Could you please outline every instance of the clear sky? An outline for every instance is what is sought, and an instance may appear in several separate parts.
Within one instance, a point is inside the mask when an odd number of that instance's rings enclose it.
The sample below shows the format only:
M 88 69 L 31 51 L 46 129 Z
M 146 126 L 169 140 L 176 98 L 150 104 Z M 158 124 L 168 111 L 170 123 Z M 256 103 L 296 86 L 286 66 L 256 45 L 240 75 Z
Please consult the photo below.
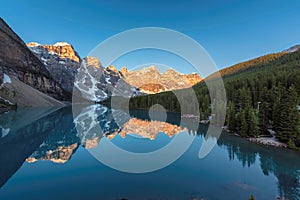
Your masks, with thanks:
M 90 0 L 66 1 L 62 0 L 45 1 L 37 0 L 25 1 L 9 0 L 5 1 L 1 0 L 0 12 L 2 17 L 25 42 L 34 41 L 45 44 L 52 44 L 59 41 L 65 41 L 72 44 L 81 57 L 85 56 L 100 42 L 115 34 L 128 29 L 148 26 L 163 27 L 176 30 L 188 35 L 200 43 L 208 52 L 219 67 L 221 68 L 268 53 L 281 51 L 296 44 L 300 44 L 300 0 L 251 0 L 247 1 L 229 0 L 206 1 L 196 0 L 176 1 L 156 0 L 148 1 L 132 0 L 126 1 L 118 0 L 102 1 Z M 132 59 L 121 59 L 123 63 L 117 62 L 118 68 L 122 65 L 136 65 L 140 64 Z M 183 62 L 178 62 L 175 68 L 183 72 L 189 72 L 182 66 Z M 151 62 L 164 63 L 163 60 L 142 60 L 142 62 Z M 155 57 L 155 53 L 151 52 L 149 57 Z

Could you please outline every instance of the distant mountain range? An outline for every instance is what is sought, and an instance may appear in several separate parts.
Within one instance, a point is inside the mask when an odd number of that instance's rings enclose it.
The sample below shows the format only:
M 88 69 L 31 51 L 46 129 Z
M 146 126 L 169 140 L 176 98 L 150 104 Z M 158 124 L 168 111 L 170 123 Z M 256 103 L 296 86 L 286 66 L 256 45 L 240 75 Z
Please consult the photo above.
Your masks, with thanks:
M 0 18 L 0 83 L 1 87 L 0 96 L 0 111 L 5 111 L 17 106 L 19 107 L 46 106 L 63 106 L 64 102 L 71 101 L 71 95 L 74 89 L 80 92 L 83 98 L 92 101 L 102 101 L 107 99 L 111 96 L 121 96 L 126 97 L 154 93 L 190 87 L 202 79 L 196 74 L 182 75 L 172 69 L 160 74 L 155 66 L 140 70 L 130 71 L 125 68 L 118 70 L 113 66 L 108 66 L 106 69 L 97 58 L 89 57 L 81 58 L 75 50 L 72 45 L 65 42 L 59 42 L 52 45 L 48 45 L 31 42 L 26 45 L 18 35 Z
M 109 88 L 107 80 L 112 83 L 110 86 L 115 87 L 120 87 L 120 81 L 123 81 L 122 85 L 126 85 L 127 82 L 130 86 L 128 86 L 130 91 L 137 89 L 143 93 L 150 94 L 184 88 L 190 87 L 202 80 L 196 73 L 187 75 L 179 73 L 172 69 L 170 69 L 163 73 L 159 73 L 157 67 L 153 65 L 139 70 L 130 71 L 125 67 L 118 71 L 114 66 L 103 67 L 98 59 L 88 56 L 82 60 L 71 45 L 65 42 L 60 42 L 53 45 L 44 45 L 32 42 L 27 45 L 32 52 L 43 62 L 48 70 L 55 80 L 59 82 L 65 90 L 72 92 L 76 74 L 82 61 L 89 67 L 96 69 L 96 72 L 91 71 L 93 77 L 100 80 L 103 86 L 104 87 L 98 88 L 102 90 Z M 107 91 L 101 97 L 94 99 L 100 101 L 111 95 L 111 92 Z M 98 73 L 100 70 L 103 74 L 102 75 Z M 102 76 L 107 78 L 102 80 Z M 138 95 L 138 90 L 134 92 Z M 130 88 L 131 85 L 135 88 Z
M 75 50 L 72 45 L 65 42 L 59 42 L 52 45 L 48 45 L 31 42 L 26 45 L 18 35 L 0 18 L 0 112 L 8 110 L 14 107 L 51 106 L 63 106 L 66 102 L 71 100 L 73 90 L 80 91 L 81 96 L 86 99 L 92 101 L 103 101 L 112 96 L 121 96 L 126 97 L 149 94 L 153 94 L 162 92 L 187 88 L 203 81 L 196 73 L 190 74 L 181 74 L 170 68 L 161 74 L 154 65 L 142 69 L 130 71 L 125 67 L 118 71 L 114 66 L 109 66 L 105 68 L 97 58 L 89 57 L 81 58 Z M 238 64 L 220 71 L 223 76 L 237 73 L 259 63 L 269 62 L 269 61 L 287 53 L 293 52 L 299 49 L 300 45 L 298 45 L 279 53 L 263 56 L 253 60 Z

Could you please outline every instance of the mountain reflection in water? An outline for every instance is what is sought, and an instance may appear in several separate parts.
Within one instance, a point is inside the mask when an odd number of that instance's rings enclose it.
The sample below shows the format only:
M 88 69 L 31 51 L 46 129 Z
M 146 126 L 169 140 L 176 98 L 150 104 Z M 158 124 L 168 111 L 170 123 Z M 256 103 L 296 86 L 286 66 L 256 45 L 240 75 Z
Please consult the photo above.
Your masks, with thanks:
M 6 182 L 19 170 L 24 163 L 30 164 L 47 160 L 57 164 L 67 164 L 81 147 L 88 149 L 97 147 L 101 139 L 105 137 L 113 142 L 119 140 L 130 141 L 130 136 L 137 136 L 152 144 L 161 140 L 170 141 L 175 134 L 183 134 L 198 135 L 199 140 L 203 137 L 208 127 L 203 125 L 195 126 L 193 119 L 182 119 L 176 114 L 168 113 L 166 122 L 154 121 L 150 121 L 147 111 L 132 111 L 130 114 L 119 110 L 112 110 L 101 105 L 95 105 L 77 109 L 76 117 L 73 117 L 72 109 L 68 107 L 63 108 L 51 109 L 42 108 L 23 110 L 15 112 L 10 112 L 0 116 L 1 131 L 0 138 L 0 187 L 4 187 Z M 219 139 L 215 151 L 221 151 L 226 149 L 228 157 L 227 158 L 230 162 L 237 161 L 242 165 L 245 170 L 254 166 L 258 166 L 262 172 L 264 177 L 269 177 L 274 175 L 277 179 L 276 190 L 275 194 L 271 192 L 267 193 L 267 197 L 278 195 L 287 199 L 300 199 L 300 165 L 299 152 L 295 152 L 287 149 L 278 149 L 250 143 L 244 139 L 223 133 Z M 229 198 L 232 192 L 232 195 L 241 190 L 244 192 L 242 197 L 248 197 L 252 193 L 264 200 L 264 187 L 260 193 L 255 186 L 240 181 L 222 184 L 218 177 L 213 177 L 215 184 L 220 183 L 222 186 L 219 190 L 225 191 Z M 189 159 L 184 164 L 191 167 L 197 165 L 196 160 Z M 207 193 L 207 190 L 201 190 L 204 196 L 210 196 L 214 199 L 215 192 Z M 191 168 L 199 176 L 203 176 L 204 171 L 198 171 Z M 196 180 L 189 179 L 190 184 L 186 183 L 192 188 Z M 218 167 L 226 173 L 227 168 L 217 165 L 211 168 Z M 196 153 L 199 146 L 191 147 Z M 265 182 L 262 180 L 256 180 L 258 185 Z M 6 191 L 0 188 L 0 198 L 1 192 Z M 213 159 L 209 155 L 207 159 Z M 188 196 L 200 196 L 197 194 Z M 246 175 L 240 174 L 241 178 Z M 170 195 L 166 189 L 167 196 Z M 215 159 L 213 162 L 220 162 Z M 168 170 L 168 168 L 162 170 Z

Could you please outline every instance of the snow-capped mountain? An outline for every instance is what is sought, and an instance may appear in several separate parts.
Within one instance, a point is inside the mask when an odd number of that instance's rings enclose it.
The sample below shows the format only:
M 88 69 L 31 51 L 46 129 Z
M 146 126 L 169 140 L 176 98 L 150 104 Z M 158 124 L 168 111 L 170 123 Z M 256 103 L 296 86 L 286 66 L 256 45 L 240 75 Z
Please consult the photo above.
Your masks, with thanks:
M 82 66 L 78 69 L 78 73 L 76 74 L 75 85 L 77 89 L 81 92 L 82 97 L 93 101 L 100 102 L 105 100 L 113 96 L 130 97 L 139 95 L 143 94 L 137 88 L 132 86 L 125 81 L 121 73 L 112 66 L 105 68 L 101 66 L 95 66 L 93 62 L 86 62 L 91 59 L 91 58 L 87 59 L 83 59 Z
M 105 100 L 111 96 L 118 96 L 127 97 L 139 95 L 145 93 L 156 93 L 178 89 L 188 88 L 202 80 L 197 74 L 181 74 L 172 69 L 169 69 L 163 73 L 160 73 L 154 65 L 138 70 L 130 71 L 124 66 L 120 71 L 111 65 L 106 68 L 103 67 L 98 59 L 89 56 L 83 59 L 80 58 L 74 49 L 73 46 L 65 42 L 60 42 L 53 45 L 45 45 L 32 42 L 27 45 L 34 54 L 43 62 L 53 78 L 61 84 L 64 89 L 71 92 L 75 83 L 76 88 L 79 89 L 83 97 L 93 101 L 101 101 Z
M 78 55 L 74 49 L 73 46 L 65 42 L 60 42 L 53 45 L 45 45 L 32 42 L 27 45 L 32 52 L 42 61 L 53 78 L 62 85 L 65 90 L 72 92 L 74 86 L 81 92 L 81 96 L 86 99 L 99 102 L 107 99 L 111 96 L 117 96 L 128 97 L 140 94 L 137 88 L 130 85 L 123 79 L 123 75 L 116 69 L 112 66 L 104 68 L 101 63 L 97 58 L 88 56 L 82 59 Z

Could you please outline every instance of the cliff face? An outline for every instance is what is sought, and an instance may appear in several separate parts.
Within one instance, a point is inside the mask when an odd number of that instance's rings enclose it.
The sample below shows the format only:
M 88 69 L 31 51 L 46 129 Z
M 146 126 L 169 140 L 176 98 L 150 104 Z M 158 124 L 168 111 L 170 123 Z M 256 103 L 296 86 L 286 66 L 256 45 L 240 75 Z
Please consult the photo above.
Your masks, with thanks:
M 63 88 L 64 89 L 69 92 L 73 92 L 74 85 L 81 93 L 82 97 L 89 100 L 96 101 L 101 101 L 105 100 L 111 96 L 122 96 L 128 97 L 132 94 L 134 95 L 138 94 L 138 91 L 124 80 L 123 76 L 115 67 L 111 66 L 104 68 L 98 59 L 94 57 L 88 56 L 82 59 L 78 55 L 71 45 L 64 42 L 57 43 L 53 45 L 46 45 L 33 42 L 26 44 L 32 52 L 43 62 L 53 79 L 60 83 Z
M 63 89 L 71 93 L 72 91 L 77 71 L 80 66 L 81 58 L 77 54 L 71 45 L 63 42 L 52 45 L 45 45 L 32 42 L 27 44 L 28 48 L 36 55 L 45 66 L 49 72 L 52 78 L 56 81 L 61 85 Z
M 88 66 L 96 68 L 100 68 L 102 65 L 98 59 L 98 58 L 93 57 L 89 56 L 85 57 L 84 60 L 85 62 Z
M 58 42 L 53 45 L 43 45 L 33 42 L 30 43 L 26 45 L 29 47 L 33 47 L 40 46 L 47 50 L 47 51 L 57 55 L 61 58 L 63 59 L 64 58 L 72 60 L 76 62 L 80 62 L 81 60 L 81 59 L 78 54 L 74 49 L 72 45 L 65 42 Z
M 69 96 L 62 88 L 60 84 L 54 80 L 53 80 L 48 71 L 42 62 L 29 50 L 25 44 L 12 30 L 1 18 L 0 20 L 0 66 L 4 72 L 10 76 L 18 79 L 24 83 L 54 98 L 60 100 L 67 100 Z

